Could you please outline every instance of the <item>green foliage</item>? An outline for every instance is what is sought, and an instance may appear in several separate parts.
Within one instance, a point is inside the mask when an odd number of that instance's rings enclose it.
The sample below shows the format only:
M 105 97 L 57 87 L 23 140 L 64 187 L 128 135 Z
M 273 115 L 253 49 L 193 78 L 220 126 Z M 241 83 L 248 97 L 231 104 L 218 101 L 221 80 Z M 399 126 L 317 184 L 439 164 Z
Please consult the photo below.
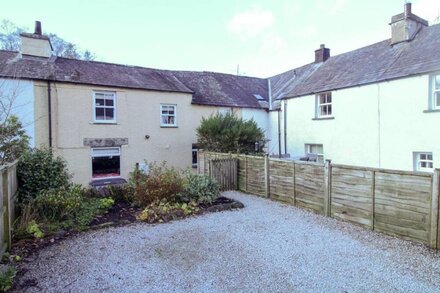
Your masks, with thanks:
M 9 116 L 4 122 L 0 123 L 0 165 L 10 162 L 12 162 L 20 157 L 29 147 L 29 138 L 22 126 L 21 122 L 19 120 L 16 116 Z
M 179 219 L 198 212 L 199 211 L 198 204 L 194 202 L 186 203 L 170 202 L 163 200 L 161 201 L 156 201 L 150 204 L 138 215 L 137 220 L 144 221 L 150 223 L 163 222 L 167 222 L 173 220 Z
M 198 175 L 193 173 L 189 171 L 186 174 L 184 189 L 181 196 L 184 201 L 193 201 L 199 203 L 210 203 L 219 197 L 220 193 L 219 186 L 217 182 L 209 176 L 203 175 Z
M 104 207 L 101 201 L 103 199 L 95 198 L 88 198 L 83 201 L 81 207 L 77 213 L 74 222 L 70 222 L 65 228 L 73 228 L 77 230 L 85 230 L 88 226 L 97 216 L 106 212 L 108 208 Z
M 75 216 L 81 207 L 81 204 L 83 200 L 84 193 L 84 189 L 79 185 L 74 185 L 71 187 L 62 187 L 58 189 L 52 189 L 43 191 L 36 197 L 35 202 L 35 206 L 37 211 L 39 215 L 50 221 L 62 221 L 66 220 L 71 219 Z
M 26 230 L 27 233 L 34 236 L 34 237 L 39 239 L 44 237 L 44 233 L 41 231 L 40 226 L 34 221 L 36 220 L 31 220 L 33 221 L 29 222 L 27 227 Z
M 17 271 L 14 267 L 10 267 L 4 272 L 0 274 L 0 292 L 5 292 L 11 289 L 13 284 L 13 281 L 17 273 Z
M 133 188 L 134 192 L 133 197 L 135 203 L 139 206 L 144 207 L 154 202 L 163 200 L 168 201 L 174 201 L 176 197 L 183 189 L 183 178 L 179 171 L 171 167 L 167 167 L 165 161 L 160 165 L 153 163 L 149 165 L 149 170 L 148 174 L 144 174 L 136 170 L 133 172 L 131 182 L 133 182 Z
M 50 149 L 46 148 L 37 149 L 35 148 L 24 154 L 20 159 L 17 168 L 17 174 L 19 186 L 19 202 L 23 202 L 25 199 L 34 198 L 42 191 L 63 188 L 67 188 L 69 185 L 69 174 L 66 166 L 66 162 L 60 157 L 55 157 Z
M 103 198 L 101 199 L 100 200 L 100 209 L 104 210 L 108 210 L 110 208 L 114 205 L 115 201 L 113 198 Z
M 255 153 L 255 143 L 258 142 L 260 151 L 264 146 L 264 134 L 262 129 L 258 127 L 254 120 L 247 120 L 237 117 L 234 114 L 228 113 L 226 115 L 218 114 L 212 115 L 208 118 L 202 118 L 201 124 L 197 129 L 198 145 L 205 150 L 220 152 L 247 153 Z
M 132 186 L 128 184 L 123 184 L 125 185 L 112 185 L 108 186 L 109 196 L 115 200 L 115 202 L 121 202 L 132 203 L 133 199 L 134 191 Z

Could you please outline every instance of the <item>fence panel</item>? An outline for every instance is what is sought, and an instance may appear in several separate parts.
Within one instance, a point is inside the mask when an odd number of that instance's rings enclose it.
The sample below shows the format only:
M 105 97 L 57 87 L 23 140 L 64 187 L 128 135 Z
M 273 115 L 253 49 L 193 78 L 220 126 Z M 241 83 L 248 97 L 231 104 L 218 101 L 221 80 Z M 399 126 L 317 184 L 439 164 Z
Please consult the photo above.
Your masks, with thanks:
M 220 186 L 220 190 L 224 191 L 229 190 L 237 190 L 238 185 L 237 178 L 237 165 L 238 161 L 234 157 L 229 159 L 218 159 L 210 160 L 209 165 L 210 163 L 209 172 L 210 176 L 218 182 Z
M 295 201 L 298 206 L 313 210 L 319 213 L 324 213 L 324 166 L 320 164 L 307 163 L 303 163 L 295 162 Z
M 333 166 L 331 176 L 331 215 L 332 217 L 360 224 L 365 226 L 372 227 L 373 199 L 373 171 L 358 169 L 343 168 L 341 167 Z
M 277 200 L 292 204 L 295 204 L 295 196 L 294 179 L 295 165 L 293 161 L 288 161 L 274 160 L 270 159 L 269 164 L 270 172 L 269 170 L 270 178 L 270 197 Z
M 12 226 L 15 219 L 15 204 L 14 206 L 16 192 L 18 187 L 17 183 L 16 174 L 16 168 L 17 162 L 3 166 L 0 167 L 0 253 L 4 253 L 7 249 L 11 247 L 12 231 Z
M 247 192 L 255 194 L 263 197 L 266 195 L 265 184 L 265 163 L 263 157 L 255 157 L 247 156 Z

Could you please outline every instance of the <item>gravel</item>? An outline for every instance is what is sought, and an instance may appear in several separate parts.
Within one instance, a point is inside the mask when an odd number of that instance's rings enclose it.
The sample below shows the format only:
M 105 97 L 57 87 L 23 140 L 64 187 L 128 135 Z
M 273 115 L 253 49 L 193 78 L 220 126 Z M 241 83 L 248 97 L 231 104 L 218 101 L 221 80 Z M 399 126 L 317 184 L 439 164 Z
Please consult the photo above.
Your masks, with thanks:
M 46 248 L 35 255 L 32 261 L 23 264 L 25 273 L 20 282 L 36 280 L 37 286 L 27 288 L 26 292 L 275 292 L 362 292 L 366 291 L 411 292 L 440 292 L 440 254 L 422 245 L 373 232 L 355 225 L 324 217 L 295 207 L 237 192 L 227 192 L 223 195 L 239 200 L 245 204 L 245 209 L 208 214 L 165 224 L 151 225 L 139 223 L 121 227 L 88 232 Z

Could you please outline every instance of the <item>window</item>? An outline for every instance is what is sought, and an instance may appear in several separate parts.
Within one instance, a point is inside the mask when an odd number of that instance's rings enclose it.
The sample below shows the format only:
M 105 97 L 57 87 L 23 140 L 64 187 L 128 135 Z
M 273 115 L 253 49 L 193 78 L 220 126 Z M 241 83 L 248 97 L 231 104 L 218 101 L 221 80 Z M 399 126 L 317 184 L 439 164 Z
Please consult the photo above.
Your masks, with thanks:
M 192 168 L 197 168 L 198 164 L 198 146 L 195 144 L 193 144 L 192 147 Z
M 433 156 L 431 152 L 417 152 L 415 153 L 414 154 L 414 169 L 417 171 L 429 171 L 427 172 L 433 171 Z
M 177 106 L 176 105 L 162 104 L 161 107 L 161 126 L 163 126 L 167 127 L 172 126 L 172 127 L 177 126 L 176 117 L 176 110 Z
M 434 77 L 433 75 L 432 86 L 432 100 L 433 104 L 432 105 L 432 109 L 440 109 L 440 75 L 435 75 Z
M 322 144 L 306 144 L 305 147 L 305 151 L 307 158 L 308 156 L 309 161 L 322 162 L 324 161 L 324 157 L 323 146 Z
M 120 177 L 120 148 L 119 147 L 115 148 L 92 148 L 92 179 L 98 179 L 112 177 Z
M 111 92 L 94 92 L 94 122 L 101 123 L 116 123 L 116 94 Z
M 331 93 L 321 93 L 323 94 L 318 94 L 316 98 L 316 115 L 318 118 L 325 117 L 331 117 L 332 115 L 332 98 Z

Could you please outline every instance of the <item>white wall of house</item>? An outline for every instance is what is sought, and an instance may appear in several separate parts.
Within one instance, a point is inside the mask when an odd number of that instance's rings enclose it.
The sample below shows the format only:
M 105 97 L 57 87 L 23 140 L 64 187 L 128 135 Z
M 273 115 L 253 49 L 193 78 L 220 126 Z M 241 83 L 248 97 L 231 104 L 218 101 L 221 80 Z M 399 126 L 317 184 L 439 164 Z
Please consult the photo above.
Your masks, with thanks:
M 259 128 L 261 128 L 264 132 L 266 137 L 269 137 L 268 126 L 268 112 L 264 110 L 255 109 L 249 108 L 243 108 L 241 111 L 242 118 L 245 120 L 249 120 L 253 119 L 255 121 Z
M 35 145 L 35 131 L 34 124 L 35 120 L 34 109 L 34 100 L 33 81 L 13 79 L 0 79 L 0 95 L 2 100 L 8 102 L 10 99 L 12 102 L 12 110 L 11 114 L 17 116 L 20 120 L 26 132 L 30 137 L 30 143 L 32 147 Z
M 332 112 L 334 119 L 324 120 L 315 120 L 315 94 L 287 100 L 286 107 L 282 102 L 282 110 L 287 112 L 287 149 L 293 158 L 298 158 L 305 155 L 305 144 L 323 144 L 325 159 L 330 159 L 335 163 L 408 170 L 413 170 L 413 152 L 433 152 L 434 167 L 440 167 L 440 137 L 437 130 L 440 123 L 440 112 L 423 113 L 428 109 L 428 103 L 430 92 L 430 75 L 424 75 L 391 81 L 339 90 L 332 92 Z M 277 131 L 271 130 L 271 141 L 278 140 Z M 271 114 L 271 124 L 275 122 L 275 114 Z M 281 123 L 281 133 L 285 132 Z

